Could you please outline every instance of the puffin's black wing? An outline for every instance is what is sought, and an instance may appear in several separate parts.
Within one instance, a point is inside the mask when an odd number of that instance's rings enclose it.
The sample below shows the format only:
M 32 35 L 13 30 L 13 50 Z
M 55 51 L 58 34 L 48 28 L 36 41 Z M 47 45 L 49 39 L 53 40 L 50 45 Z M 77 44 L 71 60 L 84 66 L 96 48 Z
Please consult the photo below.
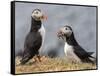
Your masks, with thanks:
M 42 38 L 39 32 L 30 32 L 27 36 L 25 40 L 24 47 L 23 57 L 22 58 L 21 63 L 24 64 L 27 62 L 29 61 L 27 60 L 29 60 L 34 56 L 39 54 L 39 50 L 41 46 L 42 42 Z
M 87 53 L 81 46 L 74 46 L 74 50 L 75 48 L 74 53 L 84 62 L 89 62 L 93 63 L 94 62 L 90 59 L 88 58 L 95 58 L 93 57 L 89 54 L 88 55 L 88 51 Z
M 39 32 L 32 32 L 28 34 L 25 40 L 24 47 L 26 47 L 33 50 L 33 49 L 36 50 L 34 49 L 38 50 L 40 47 L 42 43 L 42 38 Z

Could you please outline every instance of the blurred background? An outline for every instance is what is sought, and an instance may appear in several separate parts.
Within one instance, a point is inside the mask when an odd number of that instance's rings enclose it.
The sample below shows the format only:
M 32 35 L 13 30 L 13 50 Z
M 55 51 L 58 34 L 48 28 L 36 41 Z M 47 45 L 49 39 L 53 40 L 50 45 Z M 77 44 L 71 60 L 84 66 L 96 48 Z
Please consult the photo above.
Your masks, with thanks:
M 96 56 L 96 7 L 79 6 L 65 5 L 61 5 L 45 4 L 27 3 L 22 3 L 16 2 L 15 13 L 15 53 L 17 54 L 24 49 L 24 44 L 25 38 L 29 31 L 31 26 L 31 14 L 34 9 L 38 8 L 42 10 L 42 11 L 48 18 L 47 20 L 43 21 L 43 24 L 46 30 L 46 35 L 44 44 L 43 49 L 40 53 L 43 55 L 48 55 L 52 57 L 58 56 L 62 57 L 65 56 L 64 51 L 64 41 L 57 38 L 57 32 L 59 29 L 60 28 L 66 25 L 67 25 L 71 26 L 74 32 L 75 37 L 78 43 L 88 52 L 94 52 L 94 56 Z

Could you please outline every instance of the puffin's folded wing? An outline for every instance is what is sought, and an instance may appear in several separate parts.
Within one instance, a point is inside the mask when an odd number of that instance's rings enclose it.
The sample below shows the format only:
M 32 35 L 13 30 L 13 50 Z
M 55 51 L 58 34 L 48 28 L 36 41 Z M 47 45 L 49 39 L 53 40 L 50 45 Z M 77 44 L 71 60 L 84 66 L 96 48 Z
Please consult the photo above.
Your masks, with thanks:
M 74 49 L 74 51 L 76 55 L 82 59 L 90 57 L 93 58 L 89 53 L 85 51 L 82 47 L 78 46 L 74 46 L 75 51 Z
M 40 33 L 37 34 L 33 32 L 31 33 L 29 33 L 26 38 L 25 41 L 25 45 L 23 46 L 30 48 L 34 48 L 32 49 L 36 48 L 40 48 L 40 47 L 42 43 L 42 36 L 41 38 Z

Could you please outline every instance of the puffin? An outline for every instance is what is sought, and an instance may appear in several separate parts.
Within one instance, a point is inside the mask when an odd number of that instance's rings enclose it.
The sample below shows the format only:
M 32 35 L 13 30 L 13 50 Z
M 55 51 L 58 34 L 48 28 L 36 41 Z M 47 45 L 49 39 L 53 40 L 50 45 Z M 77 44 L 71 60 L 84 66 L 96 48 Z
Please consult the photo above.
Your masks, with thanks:
M 46 17 L 40 9 L 34 9 L 31 16 L 31 26 L 30 30 L 25 39 L 24 45 L 23 56 L 22 54 L 22 59 L 20 60 L 21 64 L 25 64 L 26 63 L 31 59 L 34 57 L 38 59 L 38 61 L 41 61 L 39 52 L 42 50 L 43 42 L 44 44 L 45 33 L 45 29 L 43 25 L 42 20 L 47 19 L 47 15 Z
M 74 36 L 73 30 L 72 30 L 71 26 L 66 25 L 66 26 L 60 28 L 58 32 L 57 33 L 58 38 L 63 39 L 65 43 L 64 48 L 64 52 L 67 58 L 68 56 L 68 59 L 73 60 L 76 62 L 90 63 L 93 63 L 94 65 L 94 59 L 96 59 L 92 56 L 90 55 L 94 52 L 86 52 L 85 49 L 84 49 L 79 45 Z

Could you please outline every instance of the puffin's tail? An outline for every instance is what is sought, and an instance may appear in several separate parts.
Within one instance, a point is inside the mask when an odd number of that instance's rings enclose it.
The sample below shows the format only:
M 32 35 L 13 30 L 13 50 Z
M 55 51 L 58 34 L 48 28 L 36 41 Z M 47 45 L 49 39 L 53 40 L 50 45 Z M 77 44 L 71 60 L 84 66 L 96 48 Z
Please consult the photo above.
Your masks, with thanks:
M 91 55 L 95 52 L 86 52 L 90 55 Z
M 95 60 L 89 59 L 91 58 L 84 58 L 86 59 L 82 60 L 83 62 L 95 64 Z M 94 59 L 94 57 L 92 58 Z
M 32 58 L 27 56 L 25 57 L 23 57 L 20 61 L 21 63 L 20 64 L 24 65 L 26 63 Z
M 22 65 L 26 63 L 31 59 L 32 59 L 33 55 L 30 54 L 28 50 L 27 48 L 27 50 L 23 52 L 23 55 L 21 60 L 20 61 L 21 63 L 19 64 L 23 64 Z
M 95 64 L 96 60 L 96 58 L 92 56 L 91 55 L 95 52 L 88 52 L 88 54 L 89 54 L 87 58 L 83 59 L 83 62 Z

